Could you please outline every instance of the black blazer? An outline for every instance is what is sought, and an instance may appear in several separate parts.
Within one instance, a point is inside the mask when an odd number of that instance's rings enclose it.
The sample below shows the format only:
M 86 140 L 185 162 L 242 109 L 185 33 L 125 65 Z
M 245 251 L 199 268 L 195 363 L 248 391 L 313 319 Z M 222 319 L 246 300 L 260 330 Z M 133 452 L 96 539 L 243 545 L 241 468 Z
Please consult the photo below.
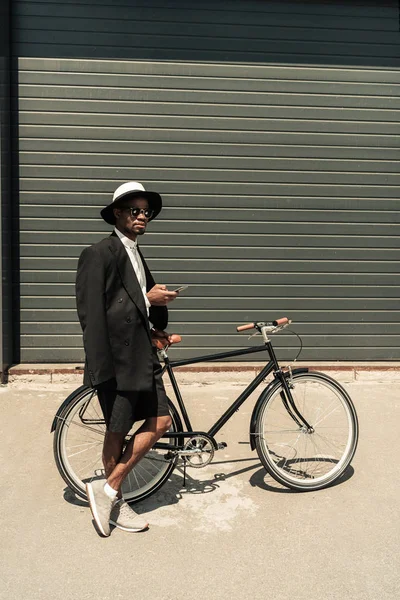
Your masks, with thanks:
M 90 247 L 85 248 L 79 258 L 76 281 L 76 294 L 77 310 L 83 333 L 83 342 L 86 356 L 84 378 L 84 385 L 95 386 L 115 378 L 118 390 L 147 391 L 152 390 L 153 374 L 153 355 L 149 325 L 149 319 L 157 329 L 165 329 L 168 322 L 168 312 L 166 307 L 151 307 L 148 319 L 144 298 L 135 273 L 125 248 L 114 231 L 111 236 Z M 156 284 L 141 254 L 146 276 L 147 292 Z

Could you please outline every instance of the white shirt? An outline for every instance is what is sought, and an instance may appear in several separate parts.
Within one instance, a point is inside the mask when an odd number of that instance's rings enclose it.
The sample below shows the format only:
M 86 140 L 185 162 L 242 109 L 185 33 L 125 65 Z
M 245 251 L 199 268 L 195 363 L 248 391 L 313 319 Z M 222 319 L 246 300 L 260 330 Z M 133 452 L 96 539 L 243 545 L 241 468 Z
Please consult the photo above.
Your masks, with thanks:
M 146 277 L 142 261 L 138 251 L 137 245 L 137 241 L 134 241 L 125 236 L 116 228 L 114 228 L 115 233 L 116 233 L 124 246 L 128 255 L 136 275 L 138 281 L 142 291 L 147 311 L 147 315 L 149 316 L 149 309 L 151 305 L 147 297 L 146 292 Z

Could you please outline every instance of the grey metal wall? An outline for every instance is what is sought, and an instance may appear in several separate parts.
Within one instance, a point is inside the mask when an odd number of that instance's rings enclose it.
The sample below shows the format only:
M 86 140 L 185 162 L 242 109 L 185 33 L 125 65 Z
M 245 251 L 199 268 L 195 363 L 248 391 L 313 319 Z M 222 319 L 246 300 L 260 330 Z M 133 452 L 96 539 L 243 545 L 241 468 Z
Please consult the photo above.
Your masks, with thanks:
M 16 0 L 13 33 L 19 108 L 19 170 L 21 298 L 21 361 L 81 361 L 81 337 L 74 306 L 74 280 L 77 258 L 83 247 L 102 238 L 108 229 L 97 216 L 118 183 L 134 178 L 163 194 L 166 208 L 143 239 L 143 249 L 158 282 L 191 285 L 171 307 L 171 328 L 186 335 L 176 357 L 241 346 L 247 339 L 234 333 L 235 324 L 258 318 L 269 319 L 287 314 L 296 322 L 294 329 L 302 335 L 305 348 L 301 358 L 356 360 L 399 358 L 400 309 L 399 304 L 399 176 L 398 172 L 399 122 L 399 6 L 397 1 L 242 1 L 202 2 L 142 0 L 50 1 Z M 297 338 L 289 335 L 275 338 L 285 359 L 296 354 Z
M 13 335 L 12 324 L 12 246 L 11 242 L 12 230 L 11 205 L 11 142 L 10 119 L 11 110 L 10 99 L 10 42 L 9 27 L 10 17 L 9 0 L 4 0 L 0 5 L 0 21 L 2 25 L 2 34 L 0 38 L 0 272 L 1 276 L 0 283 L 0 381 L 3 382 L 6 378 L 7 369 L 12 363 L 12 339 Z

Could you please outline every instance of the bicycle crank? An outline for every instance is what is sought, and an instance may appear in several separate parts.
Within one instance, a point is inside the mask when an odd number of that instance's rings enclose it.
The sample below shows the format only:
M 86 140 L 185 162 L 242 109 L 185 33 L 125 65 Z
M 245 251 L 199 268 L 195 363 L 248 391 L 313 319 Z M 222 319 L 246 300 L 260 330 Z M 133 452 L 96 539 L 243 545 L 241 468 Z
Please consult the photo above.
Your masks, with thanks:
M 214 456 L 214 447 L 211 439 L 203 435 L 196 435 L 189 439 L 182 450 L 178 454 L 183 457 L 187 465 L 196 468 L 200 468 L 204 467 L 210 463 Z
M 164 460 L 172 460 L 176 457 L 180 457 L 184 459 L 185 464 L 196 468 L 200 468 L 210 463 L 213 458 L 215 451 L 226 448 L 227 446 L 226 442 L 217 442 L 216 449 L 211 438 L 210 438 L 205 434 L 198 434 L 189 439 L 182 450 L 169 450 L 164 456 Z M 196 461 L 193 457 L 197 457 Z M 205 455 L 201 457 L 202 453 Z

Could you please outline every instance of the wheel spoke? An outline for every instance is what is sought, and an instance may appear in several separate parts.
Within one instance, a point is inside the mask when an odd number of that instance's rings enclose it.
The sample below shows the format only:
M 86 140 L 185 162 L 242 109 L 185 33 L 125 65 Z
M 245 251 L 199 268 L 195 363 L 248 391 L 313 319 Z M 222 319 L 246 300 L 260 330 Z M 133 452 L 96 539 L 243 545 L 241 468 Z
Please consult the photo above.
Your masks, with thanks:
M 293 421 L 282 400 L 282 387 L 277 385 L 265 399 L 259 412 L 256 427 L 256 446 L 261 460 L 270 474 L 283 484 L 296 489 L 318 489 L 332 483 L 349 463 L 354 453 L 357 441 L 357 421 L 354 409 L 348 397 L 334 381 L 327 377 L 316 374 L 298 374 L 293 376 L 293 386 L 290 391 L 295 404 L 304 418 L 313 428 L 287 426 Z
M 93 448 L 94 444 L 93 442 L 90 446 L 90 449 L 89 447 L 83 448 L 80 451 L 72 453 L 68 453 L 68 458 L 71 459 L 85 452 L 85 453 L 92 448 Z M 98 445 L 97 442 L 96 445 Z M 87 444 L 86 446 L 88 446 Z
M 90 390 L 84 390 L 81 394 L 71 401 L 58 419 L 55 433 L 54 448 L 56 463 L 61 475 L 68 485 L 80 496 L 85 497 L 85 483 L 93 478 L 104 477 L 104 467 L 102 461 L 102 450 L 106 428 L 104 424 L 92 424 L 91 421 L 100 421 L 104 418 L 96 395 Z M 128 475 L 123 484 L 124 498 L 129 501 L 134 501 L 151 494 L 166 480 L 173 469 L 177 460 L 174 456 L 170 461 L 164 458 L 166 450 L 154 448 L 140 461 Z M 171 414 L 173 424 L 170 431 L 178 431 L 176 412 L 174 408 Z M 173 447 L 178 444 L 176 438 L 171 438 L 170 443 Z

